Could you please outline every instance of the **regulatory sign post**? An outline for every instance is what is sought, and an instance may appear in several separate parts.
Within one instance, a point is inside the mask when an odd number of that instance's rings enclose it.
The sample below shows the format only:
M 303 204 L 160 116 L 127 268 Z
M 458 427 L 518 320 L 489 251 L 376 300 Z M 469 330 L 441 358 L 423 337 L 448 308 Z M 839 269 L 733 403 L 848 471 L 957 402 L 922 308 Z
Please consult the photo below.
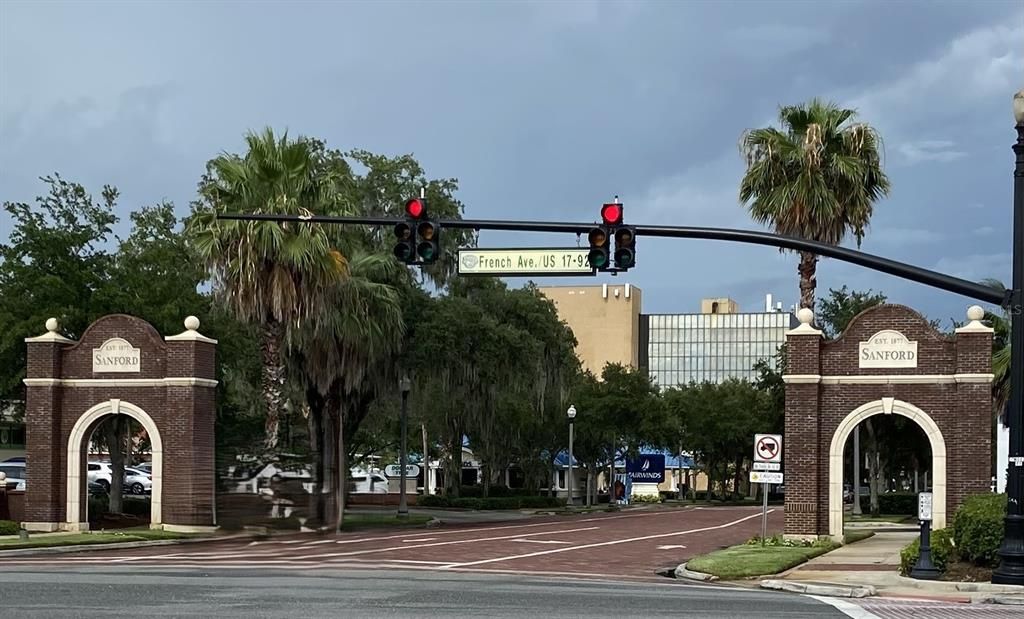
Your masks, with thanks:
M 933 562 L 930 544 L 930 532 L 933 515 L 933 496 L 931 492 L 921 492 L 918 497 L 918 514 L 921 530 L 919 557 L 910 574 L 910 578 L 926 580 L 937 580 L 939 576 L 939 571 Z
M 754 441 L 754 458 L 753 469 L 750 473 L 750 483 L 762 483 L 762 512 L 761 545 L 764 546 L 767 533 L 768 489 L 768 484 L 782 484 L 784 477 L 781 471 L 782 448 L 782 435 L 774 434 L 755 434 Z

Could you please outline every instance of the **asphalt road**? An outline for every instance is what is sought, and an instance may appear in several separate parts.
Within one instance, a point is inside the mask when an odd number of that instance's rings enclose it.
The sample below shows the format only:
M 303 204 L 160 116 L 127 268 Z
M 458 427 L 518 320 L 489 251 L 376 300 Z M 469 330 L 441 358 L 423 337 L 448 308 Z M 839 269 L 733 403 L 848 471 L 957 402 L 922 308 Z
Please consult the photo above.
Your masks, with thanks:
M 207 571 L 117 566 L 95 566 L 57 569 L 42 567 L 0 568 L 0 618 L 171 617 L 277 618 L 376 617 L 638 617 L 672 616 L 676 617 L 785 619 L 843 617 L 848 616 L 829 605 L 807 597 L 782 593 L 687 584 L 666 579 L 664 583 L 624 583 L 509 575 L 391 570 L 386 571 L 316 570 Z

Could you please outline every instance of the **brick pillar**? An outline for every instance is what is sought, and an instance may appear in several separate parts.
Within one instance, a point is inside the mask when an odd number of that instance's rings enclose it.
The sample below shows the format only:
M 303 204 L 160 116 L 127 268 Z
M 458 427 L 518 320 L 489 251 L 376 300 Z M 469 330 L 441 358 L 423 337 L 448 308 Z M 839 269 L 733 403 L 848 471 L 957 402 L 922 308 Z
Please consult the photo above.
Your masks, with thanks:
M 60 335 L 58 321 L 52 317 L 46 322 L 47 333 L 41 336 L 26 339 L 27 349 L 26 396 L 26 460 L 25 529 L 39 531 L 56 531 L 64 519 L 66 495 L 65 483 L 67 446 L 62 444 L 61 425 L 62 390 L 58 383 L 62 369 L 61 365 L 62 350 L 76 342 Z
M 947 513 L 953 515 L 966 496 L 989 492 L 992 473 L 990 461 L 991 453 L 991 426 L 976 422 L 980 418 L 988 418 L 993 410 L 992 385 L 992 361 L 993 329 L 983 324 L 984 310 L 979 306 L 973 306 L 967 311 L 968 324 L 956 330 L 956 402 L 957 416 L 955 436 L 945 436 L 947 452 Z
M 215 471 L 214 448 L 215 402 L 215 362 L 216 340 L 203 336 L 198 332 L 199 322 L 194 316 L 185 320 L 186 331 L 179 335 L 165 338 L 167 346 L 167 414 L 162 437 L 164 451 L 162 520 L 166 529 L 196 531 L 215 526 Z M 174 461 L 169 463 L 166 454 L 174 454 Z
M 785 418 L 783 467 L 785 476 L 785 516 L 784 535 L 799 537 L 815 536 L 827 533 L 827 487 L 820 487 L 820 462 L 828 463 L 827 453 L 822 461 L 820 450 L 820 388 L 822 332 L 812 327 L 813 315 L 811 310 L 804 308 L 797 312 L 801 325 L 787 333 L 787 360 Z

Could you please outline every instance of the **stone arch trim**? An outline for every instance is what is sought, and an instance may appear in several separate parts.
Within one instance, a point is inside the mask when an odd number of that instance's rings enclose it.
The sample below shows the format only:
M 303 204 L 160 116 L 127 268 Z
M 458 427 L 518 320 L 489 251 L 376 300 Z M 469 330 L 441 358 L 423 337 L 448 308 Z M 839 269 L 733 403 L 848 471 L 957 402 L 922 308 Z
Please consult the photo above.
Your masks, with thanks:
M 945 440 L 937 423 L 925 412 L 911 403 L 887 397 L 865 403 L 852 411 L 840 422 L 833 434 L 829 450 L 828 499 L 829 519 L 829 533 L 833 538 L 843 539 L 843 504 L 842 499 L 843 477 L 843 454 L 847 439 L 858 424 L 870 417 L 881 414 L 898 414 L 915 422 L 925 433 L 929 441 L 932 453 L 933 495 L 933 529 L 945 528 L 947 517 L 947 453 Z
M 151 527 L 162 527 L 163 465 L 163 441 L 154 419 L 140 407 L 129 402 L 117 399 L 111 399 L 94 405 L 78 418 L 70 433 L 67 448 L 66 505 L 66 517 L 67 527 L 72 530 L 81 529 L 82 525 L 79 521 L 81 510 L 81 482 L 85 476 L 81 470 L 82 454 L 81 450 L 86 441 L 89 429 L 104 416 L 111 415 L 124 414 L 139 422 L 147 432 L 151 440 L 152 476 L 151 507 Z

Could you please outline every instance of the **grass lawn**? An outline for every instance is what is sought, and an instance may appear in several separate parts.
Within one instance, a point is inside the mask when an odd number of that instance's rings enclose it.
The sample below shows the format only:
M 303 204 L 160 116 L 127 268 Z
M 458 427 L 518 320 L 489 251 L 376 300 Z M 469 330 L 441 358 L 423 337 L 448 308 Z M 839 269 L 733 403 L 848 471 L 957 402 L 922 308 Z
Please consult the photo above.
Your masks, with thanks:
M 30 535 L 29 541 L 23 541 L 18 538 L 12 538 L 0 540 L 0 550 L 85 545 L 176 539 L 195 537 L 195 534 L 184 534 L 165 531 L 164 530 L 136 529 L 127 529 L 116 532 L 91 532 L 63 535 Z
M 876 533 L 873 531 L 860 529 L 862 530 L 844 530 L 844 544 L 851 544 L 871 537 Z
M 687 569 L 715 575 L 722 579 L 736 579 L 775 574 L 784 571 L 835 548 L 835 546 L 812 547 L 766 546 L 744 544 L 723 549 L 687 561 Z
M 873 516 L 869 514 L 854 515 L 852 514 L 846 514 L 844 517 L 846 522 L 878 522 L 897 523 L 897 524 L 909 521 L 913 519 L 913 517 L 908 515 L 890 515 L 882 514 L 877 516 Z

